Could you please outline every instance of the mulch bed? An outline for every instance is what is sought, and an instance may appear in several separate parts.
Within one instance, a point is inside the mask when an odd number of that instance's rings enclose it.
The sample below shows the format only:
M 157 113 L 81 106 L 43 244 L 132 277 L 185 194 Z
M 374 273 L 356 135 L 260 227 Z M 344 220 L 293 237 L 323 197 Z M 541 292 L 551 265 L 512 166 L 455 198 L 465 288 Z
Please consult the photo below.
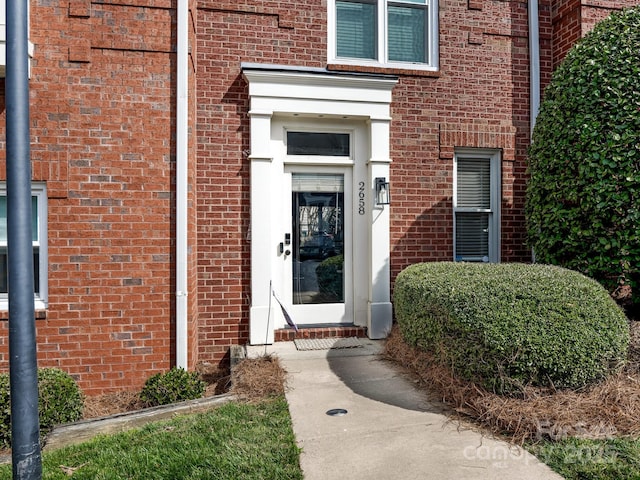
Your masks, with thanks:
M 268 355 L 254 359 L 246 359 L 239 363 L 231 375 L 228 369 L 223 369 L 208 363 L 202 363 L 197 366 L 197 370 L 207 385 L 204 396 L 208 397 L 225 393 L 231 393 L 235 395 L 241 400 L 249 402 L 259 401 L 267 397 L 285 394 L 286 372 L 276 357 Z M 85 419 L 94 418 L 133 411 L 144 408 L 139 399 L 139 391 L 120 391 L 86 398 L 83 415 Z
M 396 327 L 387 341 L 385 354 L 388 358 L 410 370 L 426 390 L 451 407 L 460 415 L 489 430 L 494 434 L 505 435 L 517 444 L 545 439 L 557 440 L 572 436 L 587 438 L 609 438 L 613 436 L 638 436 L 640 432 L 640 322 L 630 321 L 631 339 L 628 364 L 620 373 L 602 382 L 579 391 L 545 389 L 529 387 L 525 389 L 521 397 L 507 397 L 495 394 L 473 384 L 454 378 L 449 370 L 438 365 L 429 354 L 410 347 L 403 341 Z
M 85 398 L 83 416 L 84 419 L 94 418 L 129 412 L 145 408 L 139 398 L 140 391 L 119 391 Z M 208 397 L 228 392 L 230 384 L 230 375 L 228 369 L 223 369 L 208 363 L 201 363 L 196 368 L 207 385 L 205 390 L 204 397 Z

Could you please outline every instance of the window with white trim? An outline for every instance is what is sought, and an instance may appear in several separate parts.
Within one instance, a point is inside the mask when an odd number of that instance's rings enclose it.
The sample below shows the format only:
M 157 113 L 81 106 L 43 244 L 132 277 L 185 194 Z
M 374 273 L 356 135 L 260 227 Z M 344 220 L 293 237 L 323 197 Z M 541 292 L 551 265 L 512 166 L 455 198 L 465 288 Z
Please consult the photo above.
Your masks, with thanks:
M 33 183 L 32 188 L 32 236 L 34 279 L 34 296 L 36 309 L 45 309 L 47 304 L 47 275 L 47 203 L 46 188 L 44 184 Z M 0 309 L 6 309 L 8 305 L 8 266 L 7 243 L 7 207 L 6 184 L 1 182 L 0 187 Z
M 456 152 L 454 159 L 454 191 L 453 199 L 454 221 L 454 260 L 458 261 L 481 262 L 499 262 L 500 240 L 500 153 L 496 151 L 478 150 L 462 150 Z
M 328 0 L 328 50 L 329 63 L 349 64 L 427 70 L 438 70 L 438 0 Z
M 0 0 L 0 78 L 4 78 L 6 75 L 6 23 L 7 25 L 6 16 L 6 0 Z M 31 66 L 31 59 L 33 58 L 34 50 L 34 45 L 30 40 L 27 45 L 29 58 L 29 71 Z M 30 32 L 30 3 L 28 0 L 27 4 L 28 14 L 28 25 L 27 23 L 28 32 Z

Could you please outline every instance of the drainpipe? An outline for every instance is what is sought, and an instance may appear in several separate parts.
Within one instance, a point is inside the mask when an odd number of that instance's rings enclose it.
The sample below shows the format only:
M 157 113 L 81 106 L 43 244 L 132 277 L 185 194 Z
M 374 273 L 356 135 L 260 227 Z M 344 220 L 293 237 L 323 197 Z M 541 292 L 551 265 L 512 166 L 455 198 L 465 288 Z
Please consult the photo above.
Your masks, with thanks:
M 532 136 L 536 120 L 540 105 L 540 61 L 539 38 L 539 19 L 538 0 L 529 0 L 528 5 L 529 38 L 530 66 L 530 141 L 532 141 Z M 535 251 L 532 247 L 531 256 L 532 263 L 536 263 Z
M 177 62 L 176 89 L 177 93 L 176 106 L 176 337 L 176 367 L 188 369 L 188 330 L 187 326 L 188 308 L 188 274 L 187 270 L 188 260 L 188 231 L 187 227 L 188 209 L 188 48 L 188 0 L 177 0 Z
M 538 0 L 529 0 L 528 5 L 529 39 L 530 65 L 530 119 L 531 133 L 533 131 L 540 104 L 540 62 L 539 39 L 539 23 Z

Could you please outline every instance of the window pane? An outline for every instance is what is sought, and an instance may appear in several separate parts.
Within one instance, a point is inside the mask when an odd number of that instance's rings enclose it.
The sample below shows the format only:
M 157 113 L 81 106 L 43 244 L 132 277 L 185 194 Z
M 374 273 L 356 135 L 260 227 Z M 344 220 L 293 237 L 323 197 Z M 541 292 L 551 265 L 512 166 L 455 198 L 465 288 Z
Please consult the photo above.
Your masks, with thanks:
M 486 159 L 459 159 L 457 163 L 457 207 L 467 207 L 485 209 L 491 209 L 490 197 L 490 160 Z
M 327 133 L 299 132 L 287 132 L 287 155 L 294 155 L 334 156 L 349 156 L 350 150 L 349 134 Z
M 39 253 L 39 247 L 33 247 L 33 259 L 34 281 L 34 288 L 35 294 L 40 294 L 40 277 L 39 258 L 40 260 Z
M 489 226 L 490 214 L 486 213 L 478 213 L 456 212 L 456 248 L 455 259 L 458 261 L 489 261 Z
M 300 174 L 292 173 L 292 188 L 293 272 L 293 304 L 340 303 L 344 302 L 344 175 Z
M 426 33 L 425 29 L 427 12 L 426 8 L 417 8 L 394 6 L 388 6 L 388 55 L 390 61 L 397 61 L 422 63 L 427 61 L 426 56 Z
M 8 259 L 6 242 L 7 242 L 7 196 L 0 196 L 0 242 L 3 244 L 0 247 L 0 294 L 8 294 Z M 33 259 L 34 289 L 36 294 L 40 293 L 39 239 L 38 216 L 38 196 L 32 196 L 32 227 Z
M 0 242 L 7 242 L 7 196 L 0 196 Z M 32 242 L 38 242 L 38 237 L 39 233 L 38 226 L 38 218 L 37 197 L 32 195 Z
M 3 245 L 0 249 L 0 294 L 8 294 L 8 264 L 7 247 Z
M 365 3 L 338 1 L 336 3 L 336 33 L 337 57 L 377 59 L 376 48 L 377 41 L 376 30 L 377 15 L 375 3 Z
M 6 246 L 7 238 L 7 200 L 6 196 L 0 196 L 0 242 L 3 242 Z
M 39 235 L 38 222 L 38 207 L 37 202 L 38 200 L 36 196 L 32 196 L 32 242 L 38 242 Z

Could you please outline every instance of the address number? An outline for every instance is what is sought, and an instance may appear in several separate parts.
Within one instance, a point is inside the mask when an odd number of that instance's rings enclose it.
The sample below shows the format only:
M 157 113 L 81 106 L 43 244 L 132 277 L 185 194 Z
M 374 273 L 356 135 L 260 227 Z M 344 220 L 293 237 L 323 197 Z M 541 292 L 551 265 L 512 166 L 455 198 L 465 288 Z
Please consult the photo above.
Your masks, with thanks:
M 359 182 L 358 205 L 358 211 L 359 215 L 364 215 L 365 213 L 365 182 L 361 181 L 362 182 Z

